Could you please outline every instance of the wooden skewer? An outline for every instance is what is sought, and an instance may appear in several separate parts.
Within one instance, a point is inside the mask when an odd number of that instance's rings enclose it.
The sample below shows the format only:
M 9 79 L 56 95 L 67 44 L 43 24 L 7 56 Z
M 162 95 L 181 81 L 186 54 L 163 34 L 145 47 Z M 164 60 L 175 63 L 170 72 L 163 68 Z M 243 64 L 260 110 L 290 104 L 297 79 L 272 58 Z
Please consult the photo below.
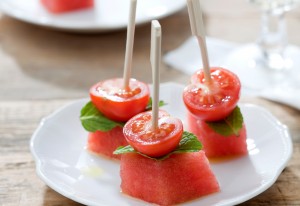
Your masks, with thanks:
M 206 43 L 205 36 L 205 30 L 203 22 L 202 13 L 200 4 L 200 0 L 187 0 L 187 4 L 190 22 L 192 33 L 192 35 L 196 36 L 198 40 L 199 46 L 201 51 L 204 73 L 205 80 L 208 84 L 211 80 L 211 76 L 210 71 L 209 61 Z
M 152 68 L 153 82 L 153 91 L 152 112 L 152 128 L 153 130 L 157 129 L 158 125 L 158 120 L 159 100 L 159 95 L 160 75 L 161 54 L 161 27 L 158 21 L 157 20 L 153 20 L 151 26 L 152 24 L 151 31 L 151 47 L 150 60 Z
M 131 0 L 130 5 L 129 20 L 127 30 L 126 50 L 125 55 L 124 71 L 123 76 L 123 85 L 124 89 L 128 89 L 129 87 L 129 83 L 131 75 L 132 63 L 133 46 L 134 42 L 135 24 L 136 14 L 137 0 Z

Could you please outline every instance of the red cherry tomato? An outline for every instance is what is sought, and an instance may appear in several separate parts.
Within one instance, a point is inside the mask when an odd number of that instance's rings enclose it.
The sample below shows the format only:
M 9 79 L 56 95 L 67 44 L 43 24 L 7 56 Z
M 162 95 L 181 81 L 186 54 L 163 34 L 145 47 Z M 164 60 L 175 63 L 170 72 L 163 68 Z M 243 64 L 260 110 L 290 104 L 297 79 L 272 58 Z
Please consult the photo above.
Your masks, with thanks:
M 183 95 L 183 99 L 186 106 L 189 111 L 200 119 L 207 121 L 214 121 L 218 120 L 223 119 L 229 115 L 235 107 L 239 99 L 241 86 L 239 78 L 235 74 L 230 71 L 223 68 L 211 68 L 211 75 L 212 81 L 208 84 L 205 83 L 204 74 L 202 69 L 193 74 L 191 78 L 191 84 L 187 86 L 184 90 Z
M 170 116 L 166 112 L 159 110 L 158 125 L 157 129 L 153 130 L 152 125 L 152 112 L 150 111 L 138 114 L 127 122 L 122 130 L 127 141 L 133 148 L 142 153 L 152 157 L 159 157 L 167 154 L 175 149 L 178 145 L 182 136 L 183 130 L 183 125 L 180 119 L 174 118 Z
M 116 78 L 103 81 L 96 84 L 90 89 L 90 97 L 92 102 L 98 109 L 101 112 L 110 119 L 115 121 L 124 122 L 128 120 L 135 115 L 139 113 L 144 111 L 148 103 L 150 97 L 150 93 L 148 85 L 142 82 L 138 81 L 134 79 L 130 79 L 129 88 L 125 89 L 123 87 L 123 78 Z

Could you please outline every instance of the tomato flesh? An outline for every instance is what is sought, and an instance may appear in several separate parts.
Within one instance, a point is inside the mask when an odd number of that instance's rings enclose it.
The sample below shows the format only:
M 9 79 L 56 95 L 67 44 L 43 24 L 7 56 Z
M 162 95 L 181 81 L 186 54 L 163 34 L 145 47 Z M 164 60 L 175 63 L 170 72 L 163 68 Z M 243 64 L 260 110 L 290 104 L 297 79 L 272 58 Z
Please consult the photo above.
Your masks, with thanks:
M 193 74 L 191 78 L 191 83 L 184 90 L 183 95 L 183 99 L 186 106 L 189 111 L 200 119 L 207 121 L 214 121 L 218 120 L 223 119 L 229 115 L 235 107 L 239 99 L 240 95 L 241 84 L 239 78 L 235 74 L 230 71 L 223 68 L 211 68 L 211 80 L 210 84 L 205 82 L 204 73 L 202 69 Z
M 46 9 L 50 11 L 50 12 L 57 13 L 65 12 L 74 10 L 86 8 L 93 7 L 94 3 L 94 0 L 40 0 L 43 5 L 44 5 Z
M 138 81 L 134 79 L 130 79 L 129 87 L 125 89 L 123 87 L 123 78 L 116 78 L 114 79 L 109 79 L 98 83 L 91 87 L 90 92 L 90 97 L 92 102 L 97 108 L 101 112 L 107 117 L 112 120 L 121 122 L 125 122 L 135 115 L 139 113 L 144 111 L 148 103 L 150 97 L 150 93 L 148 85 L 142 82 Z
M 181 120 L 173 117 L 169 116 L 169 114 L 161 110 L 159 111 L 158 126 L 155 130 L 152 127 L 152 112 L 150 111 L 138 114 L 127 122 L 122 130 L 127 141 L 133 148 L 142 153 L 152 157 L 159 157 L 167 154 L 175 149 L 178 145 L 182 136 L 183 130 L 183 126 Z

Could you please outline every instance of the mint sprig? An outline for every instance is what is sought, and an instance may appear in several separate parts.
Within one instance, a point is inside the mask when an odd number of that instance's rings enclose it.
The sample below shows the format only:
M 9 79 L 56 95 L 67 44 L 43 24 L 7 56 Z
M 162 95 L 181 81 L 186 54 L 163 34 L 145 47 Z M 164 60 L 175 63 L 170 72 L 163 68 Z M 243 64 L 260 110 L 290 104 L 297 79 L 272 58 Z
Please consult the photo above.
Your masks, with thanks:
M 233 135 L 239 136 L 239 132 L 240 130 L 243 126 L 243 117 L 239 107 L 237 105 L 233 111 L 232 111 L 230 115 L 226 117 L 226 118 L 219 121 L 210 122 L 206 122 L 210 128 L 214 130 L 215 132 L 224 136 L 228 136 Z
M 118 154 L 133 153 L 137 153 L 148 158 L 156 160 L 163 160 L 168 158 L 171 154 L 178 153 L 197 152 L 201 150 L 202 149 L 202 145 L 201 143 L 194 134 L 184 131 L 182 137 L 178 146 L 175 150 L 161 157 L 157 158 L 151 157 L 135 150 L 132 146 L 129 145 L 125 146 L 121 146 L 116 149 L 113 154 L 120 155 Z
M 123 127 L 124 125 L 124 123 L 111 120 L 105 116 L 94 106 L 92 102 L 89 102 L 82 108 L 80 118 L 82 125 L 85 129 L 86 130 L 90 132 L 96 132 L 97 130 L 104 131 L 104 132 L 112 130 L 114 127 L 118 126 Z
M 152 110 L 152 98 L 150 98 L 148 102 L 145 110 L 147 111 Z M 167 105 L 164 101 L 160 100 L 159 103 L 159 107 L 161 107 Z
M 121 122 L 114 121 L 108 118 L 97 109 L 91 101 L 90 101 L 82 108 L 80 117 L 81 123 L 85 130 L 89 132 L 96 132 L 97 130 L 105 132 L 112 130 L 114 127 L 118 126 L 123 127 L 125 123 Z M 147 105 L 145 109 L 145 111 L 151 110 L 152 108 L 152 98 L 150 98 Z M 163 101 L 159 101 L 159 105 L 160 107 L 165 105 L 167 104 Z

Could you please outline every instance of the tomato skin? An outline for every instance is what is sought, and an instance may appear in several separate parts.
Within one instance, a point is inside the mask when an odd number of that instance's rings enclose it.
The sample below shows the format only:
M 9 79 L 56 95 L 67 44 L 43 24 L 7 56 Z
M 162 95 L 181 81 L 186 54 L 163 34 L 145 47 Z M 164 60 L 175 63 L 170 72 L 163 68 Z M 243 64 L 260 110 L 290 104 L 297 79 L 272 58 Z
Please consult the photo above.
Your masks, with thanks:
M 94 5 L 94 0 L 40 0 L 41 2 L 50 12 L 55 13 L 60 13 L 75 10 L 83 8 L 87 8 L 95 6 Z
M 143 112 L 135 116 L 126 123 L 123 129 L 124 136 L 128 143 L 136 150 L 142 153 L 152 157 L 160 157 L 169 153 L 175 149 L 178 145 L 181 139 L 183 132 L 183 125 L 180 119 L 175 118 L 170 116 L 167 112 L 160 110 L 158 119 L 158 127 L 154 132 L 152 129 L 152 124 L 151 119 L 152 115 L 152 111 Z
M 237 104 L 239 99 L 240 95 L 241 84 L 239 78 L 235 74 L 230 71 L 219 67 L 215 67 L 211 69 L 211 74 L 212 80 L 210 84 L 206 86 L 205 82 L 203 70 L 200 70 L 193 74 L 191 78 L 191 84 L 187 86 L 184 90 L 183 94 L 183 98 L 185 105 L 189 111 L 200 119 L 206 121 L 215 121 L 223 119 L 229 115 L 233 110 Z
M 90 92 L 90 97 L 92 102 L 97 108 L 101 112 L 107 117 L 112 120 L 120 122 L 124 122 L 128 120 L 132 117 L 141 112 L 144 112 L 150 98 L 150 93 L 148 85 L 142 82 L 138 81 L 134 79 L 130 79 L 129 87 L 130 89 L 128 91 L 123 89 L 123 78 L 116 78 L 114 79 L 109 79 L 98 83 L 91 87 Z

